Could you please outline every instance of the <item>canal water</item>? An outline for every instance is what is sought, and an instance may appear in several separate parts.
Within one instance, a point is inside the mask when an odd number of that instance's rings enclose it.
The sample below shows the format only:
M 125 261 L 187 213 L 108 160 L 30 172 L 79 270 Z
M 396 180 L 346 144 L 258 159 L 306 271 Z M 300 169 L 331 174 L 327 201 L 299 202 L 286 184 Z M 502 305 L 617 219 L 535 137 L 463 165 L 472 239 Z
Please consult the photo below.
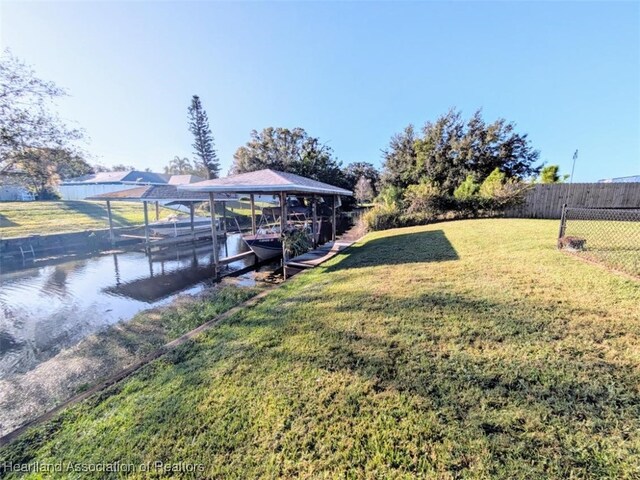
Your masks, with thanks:
M 139 311 L 169 303 L 178 294 L 194 294 L 211 285 L 214 272 L 211 244 L 206 244 L 196 248 L 173 249 L 148 256 L 142 252 L 133 252 L 104 254 L 90 258 L 69 260 L 53 265 L 38 266 L 0 273 L 0 379 L 26 371 L 56 355 L 61 350 L 74 345 L 88 335 L 95 333 L 117 322 L 130 319 Z M 240 235 L 231 235 L 220 247 L 220 257 L 230 256 L 248 250 Z M 230 270 L 238 270 L 250 265 L 254 260 L 250 257 L 224 267 Z M 239 285 L 252 285 L 253 274 L 245 274 L 238 277 Z

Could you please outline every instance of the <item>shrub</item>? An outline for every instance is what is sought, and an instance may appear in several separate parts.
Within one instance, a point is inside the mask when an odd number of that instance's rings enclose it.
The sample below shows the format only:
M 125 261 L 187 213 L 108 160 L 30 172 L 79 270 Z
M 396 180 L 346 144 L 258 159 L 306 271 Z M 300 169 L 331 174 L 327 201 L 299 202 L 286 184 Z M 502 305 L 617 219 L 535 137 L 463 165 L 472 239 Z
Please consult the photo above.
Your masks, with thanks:
M 479 196 L 483 198 L 490 199 L 496 198 L 506 180 L 506 175 L 497 168 L 491 172 L 491 173 L 483 182 L 480 186 L 479 191 Z
M 439 213 L 440 197 L 440 193 L 437 187 L 430 183 L 424 181 L 420 183 L 408 186 L 404 193 L 404 203 L 406 207 L 406 213 L 412 215 L 418 214 L 433 217 Z
M 456 188 L 453 194 L 454 198 L 460 200 L 465 200 L 469 199 L 473 197 L 479 192 L 480 186 L 474 179 L 473 175 L 467 175 L 466 179 Z
M 296 228 L 292 228 L 284 231 L 281 236 L 286 252 L 289 257 L 295 257 L 303 254 L 309 251 L 312 247 L 312 241 L 309 235 L 304 231 Z
M 524 200 L 524 194 L 530 186 L 523 183 L 516 179 L 507 179 L 504 173 L 500 172 L 497 167 L 485 180 L 480 187 L 479 196 L 482 201 L 481 206 L 483 210 L 498 211 L 519 203 Z
M 401 226 L 400 217 L 400 210 L 395 206 L 391 206 L 384 204 L 377 204 L 363 215 L 363 221 L 367 229 L 373 231 L 395 228 Z
M 375 199 L 375 203 L 384 205 L 390 208 L 402 208 L 403 190 L 396 186 L 390 185 L 383 188 Z

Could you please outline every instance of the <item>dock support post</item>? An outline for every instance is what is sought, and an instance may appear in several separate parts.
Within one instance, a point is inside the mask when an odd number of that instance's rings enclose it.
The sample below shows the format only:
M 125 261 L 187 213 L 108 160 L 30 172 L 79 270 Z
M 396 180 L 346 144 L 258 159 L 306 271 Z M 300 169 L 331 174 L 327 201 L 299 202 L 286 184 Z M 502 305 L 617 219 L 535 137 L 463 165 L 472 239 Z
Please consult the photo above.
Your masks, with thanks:
M 190 224 L 191 234 L 192 240 L 195 240 L 194 223 L 194 204 L 192 201 L 190 204 Z
M 255 235 L 257 231 L 256 225 L 255 206 L 255 201 L 254 194 L 250 194 L 251 215 L 252 229 L 252 234 Z
M 317 196 L 314 194 L 312 197 L 312 232 L 313 238 L 312 243 L 314 248 L 316 248 L 318 244 L 319 234 L 317 222 Z
M 286 247 L 284 239 L 284 234 L 287 224 L 287 216 L 286 193 L 281 191 L 280 195 L 280 199 L 281 215 L 280 220 L 282 244 L 282 256 L 283 276 L 286 281 L 287 276 L 286 265 L 287 262 Z
M 286 193 L 281 191 L 280 196 L 280 206 L 281 214 L 280 219 L 281 233 L 283 233 L 286 228 L 286 218 L 287 214 L 286 209 Z
M 336 208 L 338 197 L 338 195 L 333 195 L 332 216 L 332 241 L 335 242 L 336 240 Z
M 109 232 L 110 242 L 113 247 L 115 244 L 115 238 L 113 230 L 113 223 L 111 205 L 111 201 L 106 201 L 108 217 L 109 227 Z
M 148 206 L 147 201 L 143 201 L 144 218 L 145 230 L 145 242 L 147 249 L 149 245 L 149 229 L 148 210 Z
M 223 215 L 223 229 L 225 237 L 226 237 L 227 233 L 227 219 L 226 202 L 223 201 L 222 203 Z
M 218 246 L 217 237 L 216 218 L 214 196 L 214 192 L 209 192 L 210 214 L 211 219 L 212 239 L 213 254 L 216 276 L 218 275 L 219 269 Z
M 159 201 L 156 201 L 155 204 L 155 221 L 159 221 Z

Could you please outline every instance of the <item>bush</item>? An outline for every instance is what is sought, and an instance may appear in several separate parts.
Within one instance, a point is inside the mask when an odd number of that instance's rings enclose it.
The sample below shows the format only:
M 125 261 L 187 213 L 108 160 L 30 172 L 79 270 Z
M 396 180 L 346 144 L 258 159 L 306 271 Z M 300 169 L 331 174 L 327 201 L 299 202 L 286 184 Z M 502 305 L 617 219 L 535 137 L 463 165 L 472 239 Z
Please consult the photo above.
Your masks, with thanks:
M 387 207 L 392 208 L 402 208 L 402 200 L 404 192 L 401 188 L 392 185 L 384 187 L 374 201 L 377 204 L 381 204 Z
M 428 182 L 422 182 L 418 184 L 408 186 L 404 193 L 404 203 L 406 207 L 406 213 L 412 215 L 416 214 L 433 217 L 439 213 L 440 200 L 440 192 L 434 185 Z
M 477 184 L 469 174 L 465 180 L 455 191 L 453 195 L 442 194 L 432 183 L 424 182 L 408 186 L 404 191 L 395 187 L 387 187 L 377 199 L 378 204 L 364 214 L 364 222 L 368 230 L 379 230 L 425 224 L 440 220 L 494 216 L 506 208 L 521 202 L 528 186 L 513 179 L 506 179 L 505 174 L 496 168 L 481 185 Z
M 286 252 L 289 257 L 295 257 L 303 254 L 309 251 L 312 247 L 312 241 L 309 235 L 304 231 L 296 228 L 292 228 L 284 231 L 281 236 Z
M 474 179 L 473 175 L 467 175 L 466 179 L 456 188 L 453 194 L 454 198 L 460 200 L 465 200 L 470 199 L 477 195 L 480 188 L 480 186 Z
M 384 204 L 377 204 L 363 215 L 363 221 L 367 229 L 372 231 L 383 230 L 392 228 L 396 228 L 400 226 L 400 210 L 395 206 L 391 206 Z
M 60 200 L 61 198 L 59 193 L 54 187 L 47 186 L 36 192 L 35 196 L 38 201 L 47 201 Z
M 480 186 L 479 191 L 479 196 L 486 199 L 492 199 L 497 197 L 504 184 L 506 180 L 506 175 L 497 168 L 490 173 Z

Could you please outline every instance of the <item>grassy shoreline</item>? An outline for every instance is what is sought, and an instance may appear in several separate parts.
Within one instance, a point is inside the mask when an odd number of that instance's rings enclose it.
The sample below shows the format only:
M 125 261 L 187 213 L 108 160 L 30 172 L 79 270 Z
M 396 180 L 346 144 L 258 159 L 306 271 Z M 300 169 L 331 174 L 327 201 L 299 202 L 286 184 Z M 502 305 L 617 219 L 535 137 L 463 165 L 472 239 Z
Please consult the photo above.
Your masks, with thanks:
M 172 303 L 140 312 L 128 321 L 120 322 L 85 338 L 71 348 L 65 349 L 53 357 L 22 374 L 15 374 L 7 378 L 0 378 L 0 436 L 35 418 L 71 397 L 99 383 L 109 376 L 126 368 L 173 340 L 255 295 L 261 289 L 255 288 L 236 287 L 230 284 L 215 286 L 196 295 L 179 295 Z
M 374 233 L 323 266 L 291 280 L 254 307 L 238 314 L 100 395 L 71 408 L 0 451 L 0 462 L 183 462 L 203 465 L 205 478 L 240 477 L 521 478 L 638 478 L 640 461 L 640 283 L 559 253 L 555 248 L 556 221 L 491 219 L 453 222 Z M 140 471 L 133 478 L 147 478 Z
M 0 202 L 0 238 L 20 237 L 30 235 L 102 229 L 108 228 L 108 214 L 105 202 L 75 201 L 38 201 L 36 202 Z M 112 211 L 114 227 L 118 227 L 142 225 L 144 221 L 144 215 L 141 203 L 131 202 L 113 202 Z M 160 219 L 175 213 L 175 210 L 160 207 Z M 155 209 L 149 208 L 149 219 L 155 219 Z

